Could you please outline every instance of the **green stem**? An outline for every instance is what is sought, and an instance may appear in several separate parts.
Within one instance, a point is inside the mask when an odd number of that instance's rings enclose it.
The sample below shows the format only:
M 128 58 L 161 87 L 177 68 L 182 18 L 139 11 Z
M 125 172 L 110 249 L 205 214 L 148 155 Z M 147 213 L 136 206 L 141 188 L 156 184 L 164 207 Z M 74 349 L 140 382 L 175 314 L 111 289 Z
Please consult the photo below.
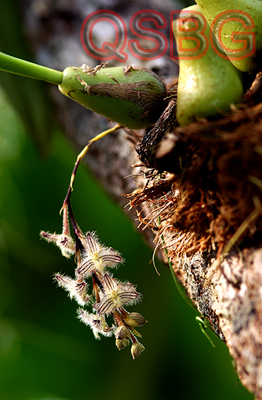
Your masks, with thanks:
M 208 327 L 214 334 L 212 327 L 211 328 L 208 324 L 208 321 L 206 317 L 201 317 L 197 316 L 196 319 L 197 323 L 198 323 L 201 330 L 204 335 L 208 340 L 214 349 L 215 347 L 215 346 L 212 340 L 207 333 L 206 330 Z
M 34 79 L 45 81 L 53 84 L 60 85 L 62 81 L 63 77 L 63 72 L 48 68 L 37 64 L 13 57 L 4 53 L 0 52 L 0 70 L 20 75 Z

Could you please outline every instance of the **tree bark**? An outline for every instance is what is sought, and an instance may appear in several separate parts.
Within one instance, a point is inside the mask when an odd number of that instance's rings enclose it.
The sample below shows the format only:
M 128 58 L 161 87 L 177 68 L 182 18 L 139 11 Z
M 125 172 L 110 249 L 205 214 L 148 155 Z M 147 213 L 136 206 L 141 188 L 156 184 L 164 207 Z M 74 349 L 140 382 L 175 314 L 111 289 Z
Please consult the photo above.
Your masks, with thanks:
M 255 395 L 258 400 L 262 398 L 262 232 L 258 230 L 258 235 L 251 235 L 249 240 L 241 242 L 241 248 L 233 247 L 225 257 L 219 258 L 219 242 L 212 245 L 211 241 L 207 247 L 195 247 L 194 251 L 176 252 L 176 246 L 169 245 L 168 253 L 172 261 L 175 273 L 184 286 L 188 295 L 203 316 L 208 318 L 215 332 L 226 344 L 235 362 L 236 369 L 244 386 Z M 34 2 L 21 0 L 26 30 L 38 62 L 53 68 L 61 70 L 70 65 L 80 66 L 84 63 L 94 67 L 96 62 L 85 54 L 80 44 L 79 35 L 81 24 L 86 16 L 97 9 L 107 8 L 103 1 L 89 2 L 85 9 L 81 8 L 82 1 L 68 2 Z M 135 178 L 125 178 L 130 175 L 141 174 L 141 168 L 132 166 L 141 163 L 135 150 L 135 141 L 131 131 L 123 129 L 121 131 L 108 136 L 92 146 L 84 161 L 104 188 L 117 203 L 123 206 L 129 201 L 122 194 L 129 194 L 139 188 L 143 189 L 148 180 L 149 187 L 153 180 L 141 175 L 135 183 Z M 55 87 L 49 88 L 56 108 L 57 117 L 66 134 L 78 152 L 86 145 L 87 141 L 114 124 L 108 120 L 87 110 L 61 95 Z M 134 12 L 143 9 L 155 9 L 165 15 L 167 22 L 171 10 L 175 8 L 169 1 L 157 2 L 146 0 L 133 1 L 128 3 L 120 0 L 110 1 L 110 9 L 121 14 L 127 24 Z M 177 65 L 169 59 L 163 58 L 144 65 L 164 77 L 167 82 L 171 82 L 177 74 Z M 156 231 L 156 219 L 143 232 L 152 247 Z M 144 221 L 152 210 L 150 202 L 142 202 L 135 207 L 138 212 L 146 205 L 147 209 L 141 215 Z M 130 218 L 135 218 L 136 212 L 128 212 Z M 142 138 L 145 131 L 135 132 Z M 170 37 L 168 27 L 165 31 L 166 37 Z M 158 245 L 162 243 L 158 232 Z M 138 60 L 132 60 L 128 62 L 136 64 Z M 168 231 L 163 232 L 167 234 L 164 238 L 168 240 Z M 173 180 L 171 171 L 168 178 Z M 227 240 L 231 236 L 228 232 Z M 248 217 L 248 213 L 242 219 Z

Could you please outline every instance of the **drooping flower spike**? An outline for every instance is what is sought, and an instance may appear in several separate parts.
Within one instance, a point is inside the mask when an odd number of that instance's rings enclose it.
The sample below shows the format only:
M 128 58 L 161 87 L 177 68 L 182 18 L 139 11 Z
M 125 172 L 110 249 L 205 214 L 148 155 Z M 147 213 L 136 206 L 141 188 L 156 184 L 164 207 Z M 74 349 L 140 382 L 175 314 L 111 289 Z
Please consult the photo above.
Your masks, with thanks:
M 141 298 L 134 285 L 128 282 L 124 283 L 116 279 L 106 271 L 109 268 L 114 268 L 123 263 L 123 259 L 118 251 L 106 246 L 101 243 L 94 232 L 83 233 L 79 227 L 75 219 L 70 202 L 71 191 L 69 191 L 62 208 L 63 214 L 63 229 L 61 235 L 53 234 L 41 231 L 41 236 L 49 242 L 55 243 L 60 249 L 63 255 L 67 257 L 71 255 L 75 255 L 74 259 L 77 265 L 75 271 L 75 279 L 59 273 L 54 274 L 54 278 L 58 285 L 63 288 L 68 292 L 70 298 L 76 300 L 78 304 L 82 306 L 78 311 L 78 317 L 83 323 L 91 328 L 96 339 L 100 339 L 100 336 L 110 336 L 115 335 L 115 341 L 116 347 L 120 350 L 131 343 L 131 354 L 134 359 L 145 349 L 135 336 L 142 337 L 134 328 L 142 325 L 147 322 L 139 313 L 129 313 L 123 307 L 138 302 Z M 92 282 L 93 286 L 92 291 L 88 294 L 88 287 L 87 278 L 92 278 Z M 69 217 L 74 234 L 74 241 L 70 235 L 69 222 Z M 114 322 L 110 327 L 106 320 L 111 317 Z M 89 312 L 85 309 L 88 305 L 93 311 Z

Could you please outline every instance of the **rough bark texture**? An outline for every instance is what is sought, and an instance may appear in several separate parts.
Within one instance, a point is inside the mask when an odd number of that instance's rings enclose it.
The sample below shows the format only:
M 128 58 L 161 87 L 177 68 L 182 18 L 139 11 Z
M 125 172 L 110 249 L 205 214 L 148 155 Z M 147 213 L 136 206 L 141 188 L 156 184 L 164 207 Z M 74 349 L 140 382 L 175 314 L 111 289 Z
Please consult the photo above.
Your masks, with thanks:
M 176 270 L 188 292 L 189 296 L 194 301 L 202 315 L 207 316 L 218 336 L 225 341 L 233 358 L 236 362 L 235 366 L 243 385 L 256 395 L 257 400 L 262 398 L 262 365 L 261 361 L 262 355 L 262 290 L 262 250 L 251 248 L 245 251 L 233 252 L 218 266 L 215 257 L 207 260 L 200 254 L 181 260 Z
M 239 249 L 233 248 L 224 260 L 219 263 L 216 247 L 205 249 L 204 253 L 201 248 L 188 254 L 181 253 L 181 257 L 172 256 L 175 272 L 185 287 L 188 294 L 203 316 L 207 317 L 219 337 L 225 341 L 235 361 L 236 368 L 242 382 L 258 399 L 262 399 L 262 238 L 261 233 L 257 236 L 252 236 L 248 243 L 243 243 Z M 84 63 L 92 66 L 96 64 L 93 59 L 88 59 L 81 46 L 79 38 L 80 27 L 86 16 L 97 9 L 109 8 L 117 12 L 128 22 L 133 13 L 142 9 L 155 9 L 165 15 L 168 22 L 170 11 L 176 7 L 168 1 L 146 0 L 128 2 L 119 0 L 105 1 L 90 1 L 84 5 L 81 1 L 66 1 L 48 2 L 21 0 L 24 16 L 26 30 L 39 63 L 61 70 L 70 65 L 80 66 Z M 140 162 L 135 151 L 135 141 L 128 131 L 123 130 L 105 138 L 97 144 L 93 145 L 86 159 L 89 167 L 102 185 L 116 202 L 122 206 L 128 202 L 121 194 L 127 194 L 138 188 L 133 179 L 123 179 L 128 175 L 137 173 L 138 169 L 131 166 Z M 86 145 L 87 141 L 113 124 L 102 117 L 94 114 L 61 95 L 56 88 L 51 88 L 52 96 L 56 105 L 57 115 L 67 135 L 78 151 Z M 166 57 L 144 65 L 170 81 L 177 75 L 177 65 Z M 143 231 L 151 245 L 154 234 L 149 228 Z M 129 63 L 137 64 L 137 60 L 129 60 Z M 135 132 L 142 137 L 145 132 Z M 169 37 L 169 25 L 165 36 Z M 134 218 L 135 213 L 129 213 L 130 217 Z M 144 184 L 146 180 L 140 179 L 140 183 Z

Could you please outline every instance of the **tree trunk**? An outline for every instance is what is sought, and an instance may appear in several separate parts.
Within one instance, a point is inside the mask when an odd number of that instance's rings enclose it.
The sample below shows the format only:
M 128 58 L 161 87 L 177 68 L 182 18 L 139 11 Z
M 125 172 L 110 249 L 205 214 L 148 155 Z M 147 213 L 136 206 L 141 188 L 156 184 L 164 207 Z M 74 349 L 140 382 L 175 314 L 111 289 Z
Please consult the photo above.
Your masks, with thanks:
M 137 139 L 132 132 L 124 129 L 106 137 L 92 146 L 85 160 L 92 172 L 114 200 L 123 207 L 129 201 L 134 210 L 140 213 L 141 223 L 148 227 L 142 231 L 151 246 L 166 248 L 176 274 L 184 286 L 188 295 L 203 316 L 207 317 L 216 333 L 227 345 L 234 360 L 239 377 L 248 390 L 254 393 L 257 399 L 262 399 L 262 253 L 261 214 L 261 164 L 262 108 L 260 104 L 250 113 L 244 108 L 245 116 L 236 113 L 227 120 L 215 122 L 211 127 L 207 121 L 200 121 L 187 129 L 178 128 L 168 139 L 167 151 L 162 145 L 156 149 L 152 165 L 162 172 L 153 176 L 146 167 L 132 167 L 141 163 L 135 148 Z M 93 67 L 97 62 L 85 54 L 80 44 L 79 35 L 81 23 L 90 12 L 107 7 L 103 1 L 89 2 L 85 9 L 81 9 L 82 2 L 75 1 L 72 5 L 67 2 L 34 3 L 34 8 L 30 1 L 21 0 L 24 13 L 25 27 L 38 63 L 61 70 L 70 65 L 80 66 L 84 63 Z M 113 126 L 108 120 L 85 109 L 59 93 L 57 88 L 50 88 L 57 112 L 57 116 L 68 137 L 79 151 L 97 134 Z M 127 2 L 116 0 L 110 2 L 111 10 L 120 13 L 127 23 L 135 12 L 144 9 L 155 9 L 169 19 L 170 11 L 176 7 L 168 1 L 158 2 L 147 0 Z M 167 57 L 143 64 L 165 78 L 166 82 L 172 82 L 177 73 L 177 65 Z M 177 164 L 172 168 L 173 160 L 182 157 L 185 167 L 181 173 Z M 225 247 L 236 232 L 240 233 L 225 252 Z M 142 169 L 143 174 L 136 179 L 125 179 L 129 175 L 141 173 Z M 128 58 L 128 64 L 136 64 L 138 60 Z M 136 212 L 128 212 L 130 218 L 135 218 Z M 249 178 L 254 176 L 258 181 L 252 183 Z M 122 194 L 130 194 L 135 191 L 128 199 Z M 238 229 L 244 221 L 243 232 Z M 169 37 L 168 27 L 163 33 Z M 143 138 L 144 131 L 136 132 Z M 242 168 L 233 168 L 234 162 Z M 215 132 L 214 138 L 209 132 Z

